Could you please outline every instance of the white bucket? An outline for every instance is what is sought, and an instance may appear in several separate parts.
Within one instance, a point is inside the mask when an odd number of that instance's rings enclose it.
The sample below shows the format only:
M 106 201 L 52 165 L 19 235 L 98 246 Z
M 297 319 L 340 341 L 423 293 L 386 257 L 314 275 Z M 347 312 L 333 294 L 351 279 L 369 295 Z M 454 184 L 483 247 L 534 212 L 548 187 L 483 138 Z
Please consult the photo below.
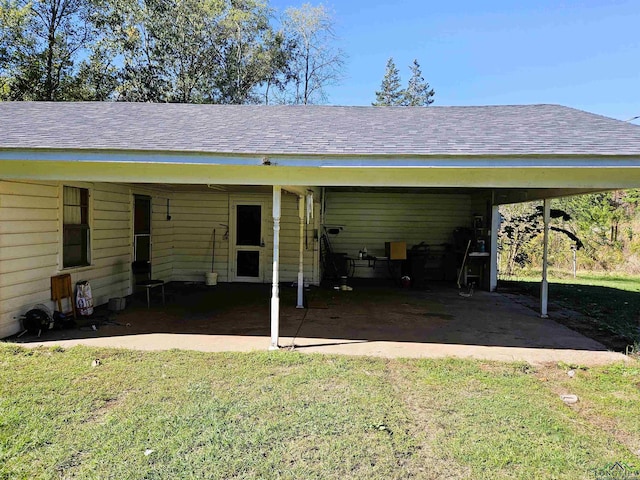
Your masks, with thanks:
M 218 272 L 208 272 L 206 273 L 205 274 L 206 278 L 205 282 L 207 286 L 210 286 L 217 285 L 218 276 Z
M 121 311 L 125 309 L 126 305 L 126 299 L 123 297 L 113 297 L 115 298 L 110 298 L 108 302 L 108 310 L 114 312 Z

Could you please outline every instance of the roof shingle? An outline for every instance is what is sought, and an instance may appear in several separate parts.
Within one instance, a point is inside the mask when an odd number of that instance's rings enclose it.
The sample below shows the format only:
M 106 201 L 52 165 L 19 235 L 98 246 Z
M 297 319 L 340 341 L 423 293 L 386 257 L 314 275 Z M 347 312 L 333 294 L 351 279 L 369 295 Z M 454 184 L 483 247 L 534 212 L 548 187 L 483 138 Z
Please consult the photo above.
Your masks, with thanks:
M 120 103 L 107 102 L 61 103 L 31 102 L 0 102 L 0 148 L 162 151 L 179 151 L 227 154 L 270 155 L 350 155 L 376 156 L 381 155 L 439 156 L 602 155 L 640 155 L 640 126 L 558 105 L 440 107 L 377 107 L 217 105 Z

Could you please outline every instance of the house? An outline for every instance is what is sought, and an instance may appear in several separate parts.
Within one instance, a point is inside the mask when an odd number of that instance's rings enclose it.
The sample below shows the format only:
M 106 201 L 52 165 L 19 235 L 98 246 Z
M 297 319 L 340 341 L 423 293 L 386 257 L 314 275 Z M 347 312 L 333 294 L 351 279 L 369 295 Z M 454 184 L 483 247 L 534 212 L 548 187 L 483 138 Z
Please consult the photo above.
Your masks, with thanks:
M 64 271 L 72 274 L 73 281 L 90 280 L 97 305 L 132 292 L 131 261 L 150 259 L 154 277 L 170 281 L 204 281 L 204 274 L 214 269 L 222 282 L 259 281 L 273 284 L 271 312 L 272 347 L 278 347 L 279 282 L 292 281 L 318 283 L 322 276 L 320 234 L 322 226 L 333 227 L 332 247 L 355 257 L 365 245 L 371 255 L 384 256 L 385 242 L 404 241 L 408 247 L 424 242 L 433 246 L 448 242 L 456 227 L 479 227 L 487 242 L 487 287 L 494 289 L 497 281 L 495 233 L 499 225 L 498 205 L 598 190 L 640 187 L 640 127 L 582 111 L 555 105 L 414 108 L 406 107 L 256 106 L 110 103 L 0 103 L 0 338 L 20 331 L 19 316 L 37 303 L 50 303 L 50 277 Z M 361 275 L 375 275 L 375 269 L 361 268 Z M 546 298 L 543 294 L 542 314 L 546 313 Z

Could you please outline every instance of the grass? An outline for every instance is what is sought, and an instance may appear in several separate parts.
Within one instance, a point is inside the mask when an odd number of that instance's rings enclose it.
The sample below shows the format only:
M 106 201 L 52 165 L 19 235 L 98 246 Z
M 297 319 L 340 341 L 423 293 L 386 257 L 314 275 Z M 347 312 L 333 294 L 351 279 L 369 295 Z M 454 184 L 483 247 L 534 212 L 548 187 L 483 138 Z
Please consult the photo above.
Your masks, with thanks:
M 529 365 L 457 360 L 396 360 L 304 355 L 293 352 L 238 354 L 212 354 L 179 351 L 139 352 L 79 347 L 71 349 L 28 349 L 5 343 L 0 346 L 0 478 L 159 478 L 491 478 L 593 478 L 591 470 L 615 461 L 640 466 L 640 362 L 578 371 L 574 379 L 566 376 L 567 365 L 533 368 Z M 578 393 L 581 402 L 570 408 L 559 399 L 559 393 Z M 97 357 L 101 365 L 91 367 Z
M 568 272 L 560 270 L 550 270 L 549 275 L 549 281 L 553 283 L 608 287 L 630 292 L 640 293 L 640 277 L 636 276 L 604 272 L 578 272 L 577 277 L 573 278 L 572 274 Z M 515 276 L 510 280 L 523 281 L 540 281 L 541 276 L 540 272 L 527 271 L 520 275 Z
M 581 320 L 571 319 L 571 327 L 601 341 L 611 348 L 624 351 L 626 347 L 640 341 L 640 277 L 593 273 L 582 273 L 576 278 L 558 272 L 549 276 L 549 299 L 551 303 L 580 312 L 585 318 Z M 539 298 L 540 289 L 540 277 L 529 274 L 500 281 L 500 286 L 504 289 L 518 291 Z

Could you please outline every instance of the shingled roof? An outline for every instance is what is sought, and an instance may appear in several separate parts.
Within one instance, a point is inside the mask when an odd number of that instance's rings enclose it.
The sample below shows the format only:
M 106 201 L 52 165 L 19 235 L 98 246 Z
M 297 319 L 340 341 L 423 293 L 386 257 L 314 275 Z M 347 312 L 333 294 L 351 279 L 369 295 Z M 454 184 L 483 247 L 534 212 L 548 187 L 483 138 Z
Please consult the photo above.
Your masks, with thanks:
M 640 126 L 557 105 L 437 107 L 256 106 L 88 102 L 80 103 L 0 102 L 0 149 L 47 149 L 199 152 L 213 154 L 255 155 L 470 156 L 640 156 Z

